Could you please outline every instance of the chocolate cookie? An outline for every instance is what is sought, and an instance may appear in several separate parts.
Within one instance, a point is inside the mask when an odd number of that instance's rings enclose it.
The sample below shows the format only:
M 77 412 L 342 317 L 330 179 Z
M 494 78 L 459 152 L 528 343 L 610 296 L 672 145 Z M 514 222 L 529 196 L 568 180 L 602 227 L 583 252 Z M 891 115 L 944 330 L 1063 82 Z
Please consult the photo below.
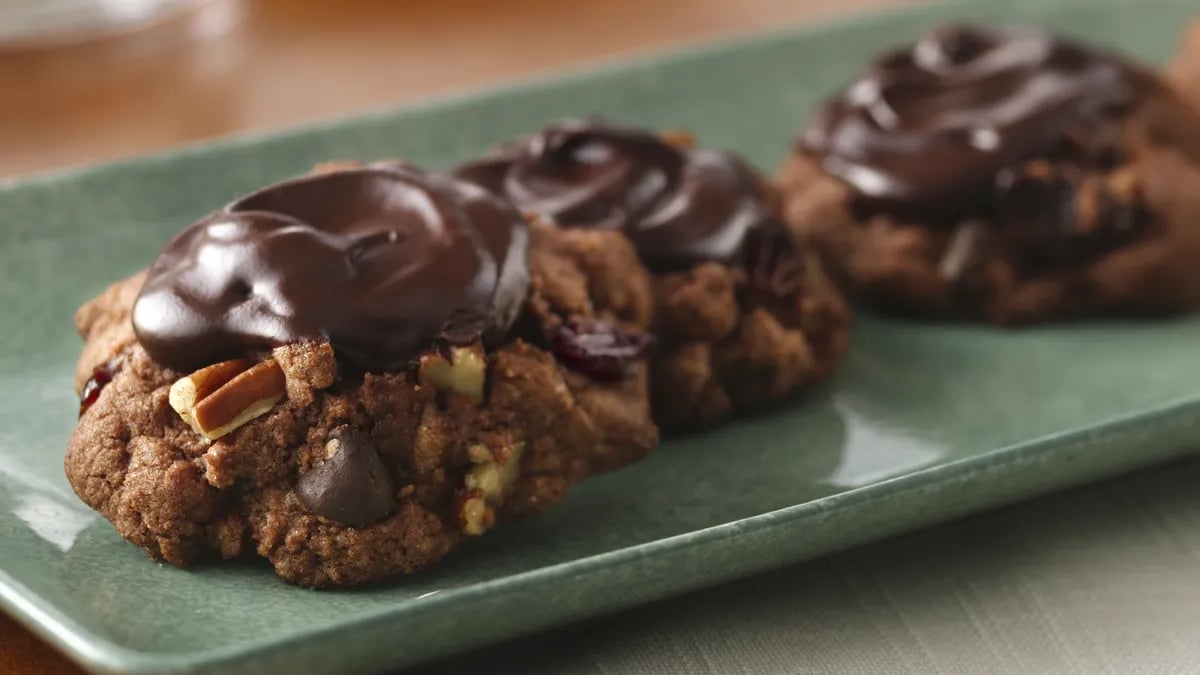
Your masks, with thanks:
M 1195 18 L 1185 29 L 1178 51 L 1171 64 L 1169 73 L 1173 80 L 1182 91 L 1192 99 L 1194 105 L 1200 105 L 1200 18 Z
M 505 197 L 524 212 L 570 231 L 623 232 L 633 243 L 643 263 L 653 273 L 656 345 L 651 378 L 655 420 L 668 429 L 696 428 L 779 399 L 831 372 L 847 350 L 849 311 L 840 295 L 824 276 L 816 259 L 796 244 L 778 217 L 777 199 L 770 185 L 743 161 L 729 153 L 692 147 L 691 138 L 679 133 L 663 135 L 591 121 L 559 121 L 530 136 L 501 145 L 484 158 L 458 167 L 454 173 Z
M 1200 115 L 1161 77 L 1111 54 L 1042 32 L 953 25 L 937 29 L 913 45 L 881 56 L 866 74 L 824 104 L 797 140 L 795 153 L 780 170 L 785 215 L 796 234 L 819 249 L 835 274 L 857 293 L 884 308 L 918 315 L 980 319 L 1004 325 L 1097 314 L 1164 314 L 1200 305 L 1200 268 L 1193 262 L 1200 253 Z
M 77 494 L 153 557 L 180 565 L 253 553 L 267 559 L 284 580 L 308 586 L 351 585 L 422 569 L 500 519 L 539 512 L 560 500 L 571 483 L 641 458 L 658 442 L 649 413 L 647 352 L 651 285 L 628 240 L 616 233 L 556 229 L 526 222 L 511 206 L 469 183 L 407 166 L 345 167 L 272 185 L 202 219 L 172 239 L 147 271 L 119 283 L 80 309 L 75 321 L 86 343 L 79 364 L 80 420 L 67 448 L 66 473 Z

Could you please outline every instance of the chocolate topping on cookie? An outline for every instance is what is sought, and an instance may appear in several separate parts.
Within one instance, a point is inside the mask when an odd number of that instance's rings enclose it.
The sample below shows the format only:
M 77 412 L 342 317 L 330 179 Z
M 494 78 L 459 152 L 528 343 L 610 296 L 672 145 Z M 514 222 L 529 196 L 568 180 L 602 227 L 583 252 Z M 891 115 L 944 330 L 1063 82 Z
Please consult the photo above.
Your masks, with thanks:
M 472 184 L 407 166 L 389 164 L 311 175 L 275 184 L 238 200 L 187 228 L 168 243 L 151 267 L 132 314 L 138 340 L 157 362 L 181 370 L 254 354 L 289 342 L 329 340 L 343 360 L 372 371 L 401 369 L 437 338 L 458 342 L 500 336 L 511 326 L 528 291 L 528 228 L 516 210 Z
M 910 47 L 883 56 L 867 74 L 826 103 L 799 139 L 801 150 L 821 158 L 825 170 L 849 183 L 867 201 L 891 205 L 928 207 L 946 210 L 970 201 L 992 186 L 995 175 L 1005 167 L 1051 150 L 1056 142 L 1074 126 L 1131 104 L 1146 80 L 1135 67 L 1114 56 L 1046 33 L 950 25 L 932 32 Z
M 632 239 L 642 259 L 654 269 L 669 270 L 709 260 L 726 262 L 737 256 L 746 232 L 768 217 L 770 209 L 762 184 L 749 166 L 729 153 L 679 147 L 650 132 L 613 127 L 596 121 L 573 120 L 555 123 L 535 134 L 497 148 L 490 157 L 458 167 L 455 174 L 502 195 L 523 211 L 533 212 L 562 226 L 622 230 Z

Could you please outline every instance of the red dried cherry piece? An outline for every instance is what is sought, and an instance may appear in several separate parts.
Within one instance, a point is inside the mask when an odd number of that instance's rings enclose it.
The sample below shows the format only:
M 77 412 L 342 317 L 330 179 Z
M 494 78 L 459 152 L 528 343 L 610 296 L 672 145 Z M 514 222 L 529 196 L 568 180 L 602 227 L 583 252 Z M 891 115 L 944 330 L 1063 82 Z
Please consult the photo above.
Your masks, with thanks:
M 120 369 L 120 361 L 115 358 L 98 365 L 94 368 L 91 376 L 86 382 L 80 395 L 80 404 L 79 415 L 82 416 L 97 400 L 103 388 L 109 384 Z
M 558 359 L 571 368 L 599 380 L 617 380 L 624 376 L 635 362 L 646 354 L 652 342 L 652 337 L 644 333 L 632 333 L 608 322 L 597 320 L 584 320 L 569 326 L 563 325 L 554 333 L 551 339 L 553 350 Z
M 744 242 L 742 252 L 742 265 L 745 272 L 745 289 L 751 304 L 768 305 L 778 301 L 786 301 L 795 297 L 802 291 L 806 274 L 805 260 L 796 241 L 781 223 L 770 221 L 749 231 Z

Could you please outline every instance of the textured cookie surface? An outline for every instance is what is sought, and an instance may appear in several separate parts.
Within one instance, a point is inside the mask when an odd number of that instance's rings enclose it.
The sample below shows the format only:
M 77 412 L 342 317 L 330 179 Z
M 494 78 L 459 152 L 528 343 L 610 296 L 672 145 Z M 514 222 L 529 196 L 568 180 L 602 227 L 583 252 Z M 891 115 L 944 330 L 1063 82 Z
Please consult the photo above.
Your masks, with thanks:
M 779 400 L 830 375 L 847 352 L 850 340 L 850 311 L 841 294 L 823 272 L 817 257 L 799 251 L 791 237 L 780 231 L 755 241 L 755 254 L 748 255 L 745 264 L 702 263 L 684 272 L 657 275 L 654 280 L 660 346 L 652 361 L 652 397 L 656 420 L 667 429 L 692 429 L 710 425 L 734 413 L 754 410 Z
M 1178 50 L 1171 62 L 1168 74 L 1184 94 L 1190 97 L 1194 105 L 1200 106 L 1200 17 L 1196 17 L 1188 24 L 1183 32 Z
M 161 366 L 137 343 L 128 317 L 144 275 L 122 281 L 79 310 L 75 321 L 85 341 L 76 385 L 82 390 L 97 367 L 114 374 L 83 413 L 68 446 L 65 467 L 76 494 L 111 521 L 119 533 L 155 557 L 178 565 L 253 554 L 267 559 L 283 579 L 308 586 L 351 585 L 418 570 L 446 555 L 467 536 L 483 533 L 498 519 L 538 513 L 561 499 L 569 485 L 598 472 L 642 458 L 657 443 L 657 430 L 649 416 L 647 364 L 634 360 L 618 379 L 598 380 L 563 365 L 544 336 L 569 323 L 588 318 L 633 331 L 648 329 L 651 286 L 628 241 L 615 233 L 563 232 L 534 226 L 529 253 L 530 293 L 518 322 L 521 333 L 498 345 L 431 348 L 416 368 L 384 373 L 363 373 L 343 367 L 327 342 L 298 343 L 275 348 L 268 359 L 283 374 L 281 396 L 267 411 L 214 440 L 203 437 L 172 405 L 180 380 L 195 375 Z
M 786 219 L 798 236 L 820 250 L 832 273 L 854 292 L 885 309 L 926 316 L 972 318 L 1006 325 L 1099 314 L 1160 314 L 1186 310 L 1200 304 L 1200 268 L 1193 264 L 1200 246 L 1200 114 L 1172 86 L 1148 72 L 1107 55 L 1041 35 L 952 27 L 930 34 L 908 52 L 902 50 L 882 59 L 869 77 L 894 87 L 899 120 L 892 132 L 886 124 L 867 135 L 876 145 L 864 148 L 848 143 L 850 114 L 866 114 L 837 99 L 819 114 L 779 173 Z M 923 143 L 937 149 L 905 162 L 904 149 Z M 987 124 L 969 112 L 975 98 L 987 104 Z M 908 77 L 936 81 L 925 88 L 898 89 Z M 1000 65 L 991 78 L 970 79 L 985 67 Z M 974 61 L 995 48 L 1007 56 Z M 982 125 L 977 130 L 955 126 L 964 120 Z M 951 65 L 929 65 L 936 56 Z
M 655 347 L 651 377 L 655 420 L 667 430 L 689 430 L 708 426 L 736 412 L 758 409 L 828 375 L 844 355 L 849 341 L 849 311 L 837 289 L 827 281 L 817 260 L 795 244 L 779 223 L 775 191 L 749 165 L 731 153 L 695 147 L 691 137 L 616 126 L 593 120 L 566 120 L 497 147 L 490 155 L 457 168 L 456 173 L 512 201 L 516 206 L 564 229 L 623 231 L 654 278 Z

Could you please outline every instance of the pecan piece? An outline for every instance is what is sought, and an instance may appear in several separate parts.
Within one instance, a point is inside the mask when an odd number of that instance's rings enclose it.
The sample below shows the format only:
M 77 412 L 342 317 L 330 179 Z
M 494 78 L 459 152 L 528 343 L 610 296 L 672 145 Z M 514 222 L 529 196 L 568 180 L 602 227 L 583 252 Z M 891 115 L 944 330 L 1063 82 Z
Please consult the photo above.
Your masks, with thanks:
M 495 508 L 501 505 L 519 476 L 521 460 L 525 450 L 525 442 L 518 442 L 493 450 L 480 444 L 468 448 L 468 457 L 473 465 L 465 477 L 464 490 L 459 497 L 459 516 L 461 529 L 466 535 L 476 536 L 485 533 L 495 523 Z
M 286 394 L 286 384 L 283 370 L 273 358 L 256 364 L 244 359 L 236 359 L 207 366 L 175 382 L 169 391 L 169 402 L 173 409 L 199 434 L 210 440 L 216 440 L 271 410 Z
M 465 347 L 451 346 L 443 350 L 434 350 L 425 354 L 420 358 L 418 366 L 419 377 L 422 382 L 431 384 L 439 390 L 464 395 L 477 405 L 482 404 L 485 390 L 487 359 L 479 345 Z

